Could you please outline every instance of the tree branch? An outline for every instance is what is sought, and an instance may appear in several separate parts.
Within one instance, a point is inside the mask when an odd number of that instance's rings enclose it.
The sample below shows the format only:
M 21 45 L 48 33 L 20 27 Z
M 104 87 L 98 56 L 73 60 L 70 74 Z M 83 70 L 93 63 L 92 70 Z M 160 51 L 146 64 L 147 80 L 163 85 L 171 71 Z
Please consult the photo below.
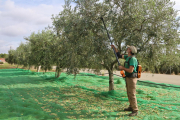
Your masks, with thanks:
M 142 23 L 141 24 L 141 28 L 139 29 L 134 29 L 133 32 L 137 31 L 140 32 L 142 30 L 143 24 L 147 19 L 144 19 Z
M 102 63 L 101 65 L 107 69 L 109 71 L 110 71 L 109 67 Z
M 115 63 L 117 63 L 117 60 L 114 60 L 111 64 L 111 68 L 110 69 L 112 70 Z

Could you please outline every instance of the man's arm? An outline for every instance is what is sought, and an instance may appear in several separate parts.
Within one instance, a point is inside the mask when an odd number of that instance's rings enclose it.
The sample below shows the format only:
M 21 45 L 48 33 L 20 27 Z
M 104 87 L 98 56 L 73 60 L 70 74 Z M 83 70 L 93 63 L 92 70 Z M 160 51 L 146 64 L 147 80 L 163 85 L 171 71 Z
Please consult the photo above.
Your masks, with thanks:
M 129 68 L 122 67 L 124 66 L 119 66 L 119 69 L 122 70 L 123 70 L 129 73 L 132 73 L 134 69 L 134 66 L 130 66 Z
M 115 49 L 116 55 L 117 53 L 118 58 L 120 58 L 124 59 L 124 55 L 120 55 L 120 54 L 114 45 L 111 45 L 111 47 Z

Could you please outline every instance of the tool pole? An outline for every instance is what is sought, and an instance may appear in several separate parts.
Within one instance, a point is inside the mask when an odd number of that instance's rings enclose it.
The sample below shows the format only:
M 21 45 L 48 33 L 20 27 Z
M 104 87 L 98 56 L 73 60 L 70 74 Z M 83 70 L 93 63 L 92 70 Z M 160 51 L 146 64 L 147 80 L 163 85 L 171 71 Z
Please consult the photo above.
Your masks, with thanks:
M 101 18 L 101 19 L 103 22 L 105 28 L 107 32 L 108 37 L 111 43 L 112 46 L 112 40 L 110 38 L 109 33 L 107 29 L 104 21 L 102 17 Z M 118 57 L 116 53 L 114 46 L 113 49 L 115 55 L 118 62 L 119 67 L 120 65 L 120 61 L 119 63 Z

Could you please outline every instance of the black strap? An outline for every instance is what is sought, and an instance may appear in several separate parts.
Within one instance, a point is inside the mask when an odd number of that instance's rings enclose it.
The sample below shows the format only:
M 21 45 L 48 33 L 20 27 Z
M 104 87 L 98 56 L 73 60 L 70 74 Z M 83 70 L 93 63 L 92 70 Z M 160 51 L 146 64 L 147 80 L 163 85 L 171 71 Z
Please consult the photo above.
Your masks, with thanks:
M 129 61 L 130 63 L 131 58 L 135 56 L 130 56 L 130 57 L 127 62 L 125 60 L 124 67 L 126 62 L 127 64 L 128 62 L 128 67 L 129 65 Z
M 132 57 L 133 57 L 135 56 L 130 56 L 130 58 L 128 60 L 128 65 L 129 67 L 129 63 Z
M 136 78 L 137 77 L 137 73 L 131 73 L 127 75 L 124 77 Z
M 128 67 L 129 65 L 129 63 L 132 57 L 136 57 L 134 55 L 133 56 L 129 56 L 131 57 L 129 58 L 127 64 L 128 62 Z M 139 66 L 139 61 L 137 59 L 138 64 Z

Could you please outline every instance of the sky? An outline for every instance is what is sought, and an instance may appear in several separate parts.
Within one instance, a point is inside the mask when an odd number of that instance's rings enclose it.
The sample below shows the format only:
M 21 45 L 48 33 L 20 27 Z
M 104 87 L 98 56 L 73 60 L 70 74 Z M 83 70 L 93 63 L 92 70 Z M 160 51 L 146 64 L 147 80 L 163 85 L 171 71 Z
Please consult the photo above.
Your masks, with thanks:
M 33 32 L 37 32 L 42 30 L 49 25 L 51 26 L 52 24 L 52 19 L 51 21 L 52 14 L 56 15 L 61 11 L 63 10 L 64 0 L 0 0 L 0 53 L 8 53 L 9 48 L 15 49 L 19 46 L 21 42 L 25 42 L 24 37 L 28 37 Z M 173 9 L 180 10 L 180 0 L 170 0 L 176 2 L 176 4 Z

